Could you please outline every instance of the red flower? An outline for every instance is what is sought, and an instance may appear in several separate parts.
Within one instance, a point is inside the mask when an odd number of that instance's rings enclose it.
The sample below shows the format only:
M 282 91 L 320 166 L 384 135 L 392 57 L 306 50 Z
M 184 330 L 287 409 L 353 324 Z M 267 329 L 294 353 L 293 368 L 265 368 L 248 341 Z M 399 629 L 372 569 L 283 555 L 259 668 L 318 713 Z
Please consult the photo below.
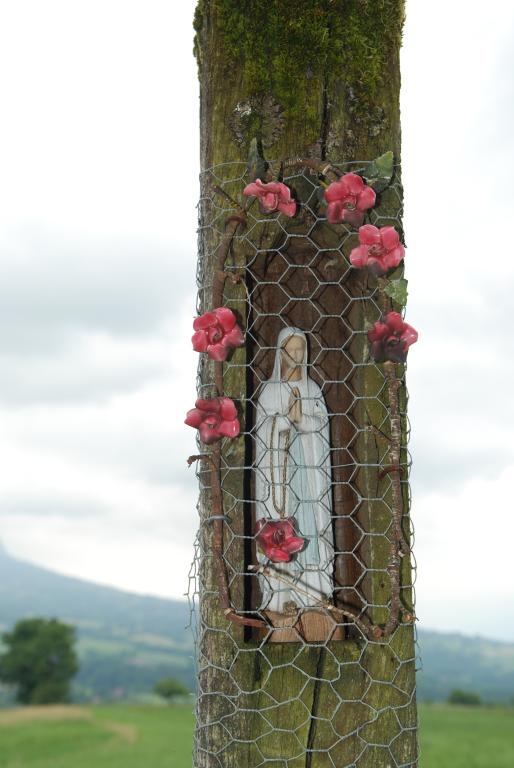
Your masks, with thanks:
M 391 226 L 379 228 L 368 224 L 360 227 L 358 235 L 361 245 L 352 250 L 349 257 L 352 265 L 357 268 L 367 267 L 374 275 L 381 276 L 391 269 L 397 266 L 405 256 L 405 247 L 400 243 L 398 232 Z
M 417 341 L 418 337 L 417 331 L 412 327 L 403 321 L 401 315 L 397 312 L 391 311 L 374 324 L 373 328 L 368 331 L 368 339 L 371 343 L 371 348 L 370 352 L 373 359 L 377 362 L 392 361 L 392 362 L 401 363 L 405 362 L 409 346 Z
M 352 173 L 347 173 L 338 180 L 330 184 L 323 194 L 328 204 L 326 214 L 328 222 L 333 224 L 345 221 L 355 227 L 360 226 L 364 219 L 364 212 L 374 206 L 376 198 L 375 190 L 366 185 L 361 177 Z
M 284 184 L 280 182 L 275 182 L 263 183 L 260 179 L 256 179 L 256 181 L 247 185 L 243 191 L 244 195 L 258 197 L 262 213 L 271 213 L 277 210 L 289 217 L 294 217 L 296 210 L 296 202 L 291 199 L 291 193 L 289 188 Z
M 186 424 L 199 430 L 201 441 L 209 445 L 223 437 L 236 438 L 240 432 L 240 426 L 237 416 L 237 411 L 234 403 L 229 397 L 218 397 L 211 399 L 197 399 L 194 409 L 189 410 L 185 420 Z
M 244 342 L 244 337 L 240 328 L 236 323 L 236 318 L 233 312 L 225 307 L 220 307 L 211 312 L 207 312 L 194 320 L 193 325 L 195 332 L 192 337 L 193 349 L 198 352 L 207 352 L 208 356 L 217 361 L 225 361 L 231 348 L 241 346 Z
M 274 562 L 289 562 L 293 554 L 301 550 L 305 543 L 305 539 L 296 535 L 294 524 L 290 518 L 276 520 L 270 520 L 260 519 L 256 524 L 256 538 L 258 545 L 268 559 Z

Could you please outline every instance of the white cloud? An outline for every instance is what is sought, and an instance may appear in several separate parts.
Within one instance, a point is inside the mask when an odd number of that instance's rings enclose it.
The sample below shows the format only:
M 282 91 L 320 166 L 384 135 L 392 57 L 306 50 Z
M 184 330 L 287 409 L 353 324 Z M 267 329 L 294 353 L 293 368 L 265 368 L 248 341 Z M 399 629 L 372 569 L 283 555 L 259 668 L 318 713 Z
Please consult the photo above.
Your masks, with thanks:
M 62 402 L 13 407 L 2 412 L 2 436 L 7 446 L 29 447 L 42 455 L 62 453 L 69 460 L 79 463 L 85 461 L 115 470 L 123 467 L 133 475 L 169 482 L 178 472 L 182 473 L 184 452 L 194 448 L 194 432 L 183 424 L 186 411 L 192 406 L 195 398 L 194 389 L 195 359 L 188 348 L 186 360 L 176 356 L 176 345 L 162 346 L 166 358 L 157 359 L 161 366 L 161 375 L 132 392 L 119 389 L 115 393 L 107 391 L 104 397 L 79 403 Z M 180 330 L 184 324 L 178 324 Z
M 513 640 L 514 624 L 504 607 L 514 598 L 507 545 L 514 530 L 508 502 L 514 464 L 511 430 L 514 408 L 505 384 L 513 379 L 509 286 L 514 274 L 501 221 L 509 221 L 514 200 L 511 180 L 514 162 L 510 125 L 512 118 L 511 79 L 505 75 L 512 70 L 513 4 L 506 2 L 492 1 L 485 16 L 482 3 L 447 3 L 437 0 L 431 4 L 409 2 L 402 64 L 403 178 L 405 186 L 405 225 L 409 249 L 406 262 L 409 287 L 408 321 L 420 330 L 420 341 L 410 354 L 408 381 L 411 393 L 413 514 L 418 564 L 418 612 L 425 627 L 474 632 Z
M 9 356 L 54 353 L 80 339 L 74 339 L 74 333 L 103 332 L 119 336 L 138 335 L 158 332 L 174 313 L 177 302 L 183 303 L 184 296 L 193 290 L 195 257 L 193 244 L 156 244 L 146 239 L 66 237 L 60 230 L 50 231 L 20 223 L 16 230 L 6 228 L 0 232 L 0 248 L 5 275 L 0 288 L 0 320 L 7 331 L 1 336 L 0 351 Z
M 165 352 L 172 346 L 164 341 L 153 340 L 115 339 L 105 333 L 76 334 L 69 342 L 70 349 L 64 354 L 52 356 L 44 355 L 25 360 L 18 355 L 11 359 L 3 357 L 4 372 L 1 399 L 5 402 L 53 402 L 58 403 L 105 400 L 113 394 L 139 389 L 151 380 L 168 373 L 171 364 L 166 365 Z
M 405 185 L 405 224 L 408 247 L 406 264 L 409 287 L 408 319 L 420 332 L 419 344 L 411 351 L 408 376 L 414 474 L 420 490 L 441 487 L 455 490 L 473 477 L 495 477 L 514 460 L 510 430 L 514 409 L 504 385 L 513 378 L 509 285 L 514 277 L 514 265 L 506 247 L 502 221 L 509 221 L 514 201 L 512 174 L 514 159 L 510 128 L 512 117 L 511 99 L 505 97 L 513 86 L 506 74 L 512 70 L 511 38 L 514 27 L 514 9 L 511 3 L 493 1 L 485 17 L 481 3 L 436 3 L 408 3 L 402 65 L 403 180 Z M 477 39 L 480 43 L 480 55 L 476 55 Z
M 146 237 L 150 231 L 154 238 L 166 241 L 194 228 L 194 209 L 191 203 L 197 198 L 197 136 L 191 127 L 198 124 L 196 77 L 196 64 L 192 55 L 193 1 L 171 4 L 166 0 L 45 0 L 21 0 L 15 3 L 3 3 L 0 36 L 0 94 L 5 116 L 0 127 L 1 148 L 0 209 L 5 218 L 39 221 L 78 237 L 92 232 Z
M 132 391 L 124 392 L 127 383 L 114 389 L 104 385 L 103 396 L 76 403 L 62 397 L 53 402 L 19 404 L 1 412 L 0 462 L 4 468 L 0 478 L 0 514 L 3 538 L 11 553 L 63 572 L 142 592 L 178 597 L 183 595 L 197 522 L 196 505 L 197 489 L 193 470 L 187 470 L 186 457 L 196 451 L 194 431 L 183 424 L 184 415 L 194 402 L 195 358 L 187 348 L 185 365 L 183 346 L 176 341 L 190 332 L 190 318 L 186 312 L 176 318 L 173 335 L 164 343 L 129 345 L 131 363 L 145 370 L 145 354 L 160 372 Z M 101 371 L 109 359 L 108 370 L 116 371 L 124 351 L 123 343 L 103 339 L 107 355 L 100 354 L 101 347 L 94 348 L 93 371 Z M 79 357 L 75 367 L 69 359 L 69 376 L 83 376 L 87 360 Z M 89 381 L 88 394 L 94 393 L 94 383 Z
M 466 483 L 456 493 L 445 493 L 438 490 L 418 496 L 414 491 L 413 513 L 416 524 L 416 557 L 418 564 L 417 595 L 417 611 L 423 626 L 485 634 L 494 637 L 510 639 L 514 636 L 514 617 L 510 608 L 513 597 L 512 570 L 512 541 L 514 537 L 514 520 L 512 513 L 511 493 L 514 482 L 514 462 L 498 476 L 490 480 L 478 477 Z
M 3 469 L 0 485 L 0 514 L 2 521 L 2 536 L 9 550 L 17 555 L 65 572 L 131 589 L 176 597 L 183 595 L 185 582 L 184 560 L 189 559 L 197 521 L 195 508 L 197 492 L 194 481 L 186 466 L 187 455 L 195 450 L 193 433 L 183 423 L 182 398 L 176 404 L 165 390 L 153 389 L 147 396 L 154 396 L 153 404 L 147 399 L 146 412 L 140 396 L 135 412 L 133 397 L 122 398 L 112 409 L 107 406 L 86 409 L 85 413 L 65 409 L 28 409 L 27 415 L 34 418 L 34 429 L 8 430 L 0 446 L 0 459 Z M 160 467 L 161 477 L 148 477 L 148 466 L 155 475 Z M 54 419 L 57 425 L 54 433 L 49 427 Z M 11 432 L 19 434 L 17 443 Z M 166 560 L 159 559 L 166 552 Z
M 24 515 L 2 515 L 2 526 L 8 551 L 61 573 L 139 593 L 182 599 L 188 587 L 188 574 L 192 558 L 192 538 L 186 520 L 175 516 L 177 504 L 190 509 L 192 518 L 194 513 L 193 497 L 171 491 L 160 503 L 162 519 L 155 521 L 155 499 L 144 489 L 145 506 L 137 508 L 136 513 L 124 515 L 122 509 L 101 523 L 97 517 L 50 516 Z M 25 534 L 30 527 L 30 542 Z

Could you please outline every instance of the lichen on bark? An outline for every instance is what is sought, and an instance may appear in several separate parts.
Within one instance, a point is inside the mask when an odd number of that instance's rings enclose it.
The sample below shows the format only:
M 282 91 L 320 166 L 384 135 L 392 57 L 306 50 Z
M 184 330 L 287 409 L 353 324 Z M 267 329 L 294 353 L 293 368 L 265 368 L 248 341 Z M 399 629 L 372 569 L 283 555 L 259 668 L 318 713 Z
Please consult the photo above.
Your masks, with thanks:
M 283 107 L 285 119 L 306 122 L 315 130 L 319 128 L 319 106 L 310 96 L 321 84 L 326 94 L 338 86 L 343 76 L 350 106 L 356 118 L 380 121 L 380 110 L 376 111 L 376 101 L 380 102 L 380 90 L 386 85 L 392 59 L 400 45 L 404 11 L 402 0 L 326 0 L 320 3 L 308 0 L 255 0 L 249 3 L 237 0 L 200 0 L 196 10 L 194 26 L 196 31 L 194 50 L 201 71 L 202 51 L 200 35 L 206 14 L 216 16 L 219 32 L 218 43 L 227 68 L 237 65 L 242 73 L 242 88 L 245 93 L 260 96 L 271 92 Z

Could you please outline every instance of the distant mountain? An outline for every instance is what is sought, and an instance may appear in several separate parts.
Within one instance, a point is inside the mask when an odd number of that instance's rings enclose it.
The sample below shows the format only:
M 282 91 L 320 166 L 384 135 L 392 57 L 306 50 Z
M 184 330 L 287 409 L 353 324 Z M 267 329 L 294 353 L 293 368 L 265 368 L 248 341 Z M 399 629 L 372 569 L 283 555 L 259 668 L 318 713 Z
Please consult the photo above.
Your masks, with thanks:
M 445 701 L 451 690 L 457 688 L 478 693 L 485 702 L 514 703 L 514 644 L 476 637 L 422 630 L 419 633 L 419 640 L 422 669 L 417 675 L 418 693 L 420 700 Z
M 190 687 L 194 688 L 192 633 L 187 627 L 190 617 L 187 602 L 138 595 L 65 576 L 11 557 L 0 546 L 0 631 L 5 631 L 20 619 L 32 616 L 56 617 L 77 627 L 80 670 L 74 682 L 74 699 L 85 700 L 122 698 L 150 691 L 155 681 L 166 676 L 174 676 Z
M 11 557 L 5 550 L 0 548 L 0 623 L 4 625 L 35 612 L 44 615 L 56 614 L 63 619 L 70 618 L 85 625 L 92 622 L 105 628 L 120 629 L 134 633 L 146 633 L 150 625 L 153 633 L 170 637 L 181 643 L 187 642 L 190 633 L 184 628 L 189 618 L 184 601 L 163 599 L 147 596 L 142 596 L 60 574 Z
M 150 691 L 155 681 L 171 674 L 192 688 L 194 684 L 192 632 L 187 627 L 189 620 L 189 609 L 186 602 L 142 596 L 64 576 L 11 557 L 0 547 L 0 632 L 10 628 L 17 620 L 30 616 L 56 617 L 77 626 L 80 670 L 74 685 L 74 696 L 77 701 L 132 697 Z M 418 691 L 420 700 L 444 701 L 452 689 L 459 688 L 479 693 L 484 700 L 509 702 L 514 699 L 514 644 L 461 635 L 421 630 L 419 634 L 420 654 L 423 668 L 418 675 Z

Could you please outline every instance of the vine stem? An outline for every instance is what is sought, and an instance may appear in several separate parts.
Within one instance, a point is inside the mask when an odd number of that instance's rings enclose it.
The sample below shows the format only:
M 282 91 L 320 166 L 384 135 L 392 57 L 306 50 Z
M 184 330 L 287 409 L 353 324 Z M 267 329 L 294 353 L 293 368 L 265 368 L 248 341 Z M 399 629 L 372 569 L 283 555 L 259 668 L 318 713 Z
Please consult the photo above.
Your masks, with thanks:
M 298 166 L 309 168 L 319 174 L 326 176 L 331 176 L 335 179 L 339 179 L 342 174 L 339 170 L 326 161 L 320 160 L 314 158 L 292 157 L 283 161 L 282 166 L 283 169 Z
M 388 469 L 392 476 L 392 506 L 395 535 L 401 554 L 405 555 L 409 554 L 410 550 L 405 540 L 402 527 L 403 505 L 401 483 L 401 473 L 402 469 L 400 465 L 401 451 L 401 417 L 399 412 L 398 395 L 402 383 L 396 376 L 395 363 L 388 361 L 383 364 L 387 383 L 391 429 L 391 437 L 389 447 L 389 452 L 391 465 Z
M 223 292 L 225 283 L 230 274 L 225 271 L 225 262 L 231 247 L 233 239 L 239 227 L 246 225 L 246 210 L 240 207 L 240 213 L 229 216 L 225 223 L 225 229 L 223 237 L 219 247 L 213 281 L 212 292 L 212 309 L 220 307 L 223 302 Z M 219 396 L 223 396 L 223 370 L 222 363 L 214 363 L 214 373 L 215 385 Z
M 213 525 L 212 544 L 212 552 L 216 565 L 220 606 L 227 620 L 239 625 L 267 629 L 268 625 L 264 620 L 252 618 L 240 615 L 231 607 L 230 594 L 226 567 L 223 554 L 223 503 L 221 481 L 221 446 L 219 442 L 213 445 L 209 456 L 211 467 L 211 493 Z M 224 269 L 226 260 L 234 237 L 239 227 L 246 225 L 246 210 L 238 205 L 239 213 L 233 214 L 226 219 L 224 235 L 220 244 L 217 257 L 212 289 L 212 308 L 217 308 L 222 305 L 224 285 L 229 275 Z M 214 361 L 214 376 L 216 388 L 220 397 L 224 395 L 223 372 L 223 364 L 219 361 Z
M 388 564 L 388 571 L 391 587 L 391 600 L 390 615 L 382 633 L 386 636 L 392 634 L 399 624 L 401 608 L 400 583 L 401 557 L 409 553 L 409 549 L 404 537 L 402 526 L 403 508 L 400 459 L 401 447 L 401 420 L 398 402 L 398 394 L 401 387 L 401 381 L 397 378 L 395 362 L 387 361 L 383 364 L 387 385 L 391 430 L 391 436 L 389 444 L 389 454 L 391 464 L 387 471 L 391 472 L 393 533 L 390 539 L 390 550 Z
M 189 457 L 187 464 L 191 465 L 194 461 L 203 460 L 207 461 L 210 465 L 212 515 L 211 516 L 213 529 L 212 536 L 211 549 L 215 564 L 217 575 L 218 592 L 221 609 L 226 619 L 238 625 L 267 629 L 269 625 L 265 621 L 240 615 L 232 608 L 226 568 L 223 555 L 223 506 L 221 480 L 221 448 L 220 443 L 214 443 L 210 454 L 201 454 Z
M 246 210 L 242 209 L 240 213 L 233 214 L 226 219 L 224 234 L 220 244 L 217 257 L 212 289 L 212 304 L 213 308 L 217 308 L 223 302 L 223 292 L 225 281 L 228 276 L 224 269 L 226 260 L 234 237 L 239 227 L 246 225 Z
M 315 600 L 318 607 L 323 608 L 330 612 L 337 618 L 337 613 L 341 617 L 350 618 L 361 630 L 365 635 L 375 640 L 378 636 L 376 630 L 380 628 L 374 626 L 369 621 L 358 616 L 356 612 L 349 607 L 344 605 L 336 606 L 327 601 L 319 600 Z M 251 565 L 248 569 L 261 574 L 267 577 L 275 579 L 294 589 L 295 591 L 312 599 L 311 594 L 302 588 L 294 581 L 286 575 L 279 572 L 269 565 L 265 566 L 263 565 L 259 566 Z

